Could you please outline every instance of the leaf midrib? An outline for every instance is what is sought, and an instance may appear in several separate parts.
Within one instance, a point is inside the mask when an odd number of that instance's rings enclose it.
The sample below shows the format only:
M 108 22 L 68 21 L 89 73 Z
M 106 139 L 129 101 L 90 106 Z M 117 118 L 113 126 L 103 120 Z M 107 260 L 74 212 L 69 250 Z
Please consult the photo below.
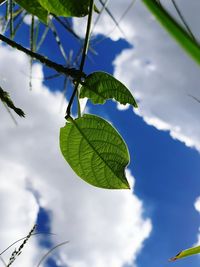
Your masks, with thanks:
M 121 182 L 127 186 L 127 184 L 123 181 L 114 173 L 112 169 L 107 163 L 101 156 L 95 148 L 90 142 L 86 136 L 75 121 L 76 120 L 72 120 L 72 123 L 77 129 L 81 134 L 85 140 L 86 140 L 88 144 L 95 152 L 99 157 L 105 164 L 115 176 L 118 180 L 119 178 Z

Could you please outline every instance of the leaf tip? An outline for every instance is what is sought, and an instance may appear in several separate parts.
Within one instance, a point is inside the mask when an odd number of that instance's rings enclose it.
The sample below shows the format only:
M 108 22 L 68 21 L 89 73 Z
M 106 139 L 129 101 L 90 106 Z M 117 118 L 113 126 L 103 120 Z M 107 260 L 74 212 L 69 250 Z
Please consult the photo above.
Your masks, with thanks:
M 123 185 L 123 189 L 129 189 L 130 191 L 131 188 L 129 184 L 128 180 L 126 180 Z
M 181 253 L 182 252 L 179 253 L 175 256 L 171 258 L 167 261 L 172 262 L 173 262 L 177 260 L 178 258 L 179 260 L 179 256 Z

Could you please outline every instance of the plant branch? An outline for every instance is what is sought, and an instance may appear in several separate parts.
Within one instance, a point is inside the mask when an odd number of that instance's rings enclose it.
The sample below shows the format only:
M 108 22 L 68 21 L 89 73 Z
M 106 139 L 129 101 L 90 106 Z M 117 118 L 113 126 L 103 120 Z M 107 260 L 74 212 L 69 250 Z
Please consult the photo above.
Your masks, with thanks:
M 90 31 L 91 27 L 92 17 L 94 6 L 94 0 L 90 0 L 89 12 L 88 16 L 87 25 L 86 34 L 84 44 L 81 61 L 79 70 L 81 74 L 83 71 L 84 66 L 86 57 L 89 44 L 90 35 Z M 73 103 L 74 99 L 75 96 L 78 91 L 78 88 L 81 81 L 81 77 L 79 75 L 79 77 L 76 81 L 75 87 L 71 97 L 66 111 L 66 115 L 65 117 L 67 120 L 70 116 L 72 103 Z
M 33 58 L 39 61 L 43 64 L 53 69 L 62 74 L 70 76 L 74 79 L 80 79 L 80 77 L 86 77 L 86 74 L 85 74 L 81 71 L 74 68 L 68 68 L 62 65 L 52 61 L 48 59 L 44 56 L 40 54 L 34 52 L 26 48 L 12 40 L 8 38 L 1 34 L 0 35 L 0 40 L 4 42 L 8 45 L 21 51 L 32 58 Z
M 1 85 L 0 87 L 0 99 L 4 104 L 5 102 L 6 107 L 8 107 L 13 110 L 21 117 L 25 117 L 25 113 L 21 109 L 16 107 L 12 101 L 8 93 L 1 88 Z

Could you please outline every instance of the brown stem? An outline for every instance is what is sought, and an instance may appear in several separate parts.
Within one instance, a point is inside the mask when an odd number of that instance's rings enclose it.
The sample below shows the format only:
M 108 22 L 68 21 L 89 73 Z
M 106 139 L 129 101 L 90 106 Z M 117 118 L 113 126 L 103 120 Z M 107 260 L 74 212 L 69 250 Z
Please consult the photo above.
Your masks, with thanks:
M 8 38 L 1 34 L 0 35 L 0 40 L 4 42 L 10 46 L 19 50 L 20 51 L 24 52 L 27 55 L 39 61 L 43 64 L 53 69 L 62 74 L 70 76 L 76 80 L 81 78 L 79 77 L 86 77 L 86 74 L 85 74 L 81 71 L 74 68 L 68 68 L 62 65 L 52 61 L 48 59 L 42 55 L 34 52 L 26 48 L 12 40 Z

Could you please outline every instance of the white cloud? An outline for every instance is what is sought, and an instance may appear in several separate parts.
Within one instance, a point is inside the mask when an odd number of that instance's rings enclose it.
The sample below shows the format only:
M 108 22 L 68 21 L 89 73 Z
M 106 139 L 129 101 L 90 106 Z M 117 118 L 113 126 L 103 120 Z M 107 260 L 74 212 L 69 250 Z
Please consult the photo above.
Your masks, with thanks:
M 200 129 L 199 122 L 200 104 L 188 95 L 192 95 L 200 99 L 200 69 L 192 59 L 178 46 L 158 23 L 142 3 L 142 1 L 136 1 L 135 5 L 129 11 L 125 18 L 120 23 L 121 28 L 123 29 L 128 41 L 135 47 L 124 50 L 116 59 L 114 63 L 115 67 L 114 75 L 126 84 L 133 92 L 139 103 L 139 109 L 134 111 L 145 119 L 147 123 L 156 127 L 161 130 L 168 130 L 171 136 L 184 142 L 187 146 L 194 147 L 200 151 Z M 175 0 L 198 39 L 200 36 L 199 28 L 200 18 L 198 13 L 200 8 L 200 2 L 193 0 Z M 117 1 L 109 1 L 108 7 L 112 11 L 117 21 L 132 0 Z M 104 12 L 94 32 L 104 34 L 111 31 L 114 26 L 114 24 L 110 17 Z M 112 39 L 115 40 L 123 36 L 117 28 L 111 35 Z M 171 1 L 163 0 L 162 2 L 175 14 L 175 10 L 172 5 Z M 77 20 L 75 22 L 75 27 L 80 33 L 80 26 Z
M 200 197 L 198 197 L 195 202 L 194 205 L 195 209 L 200 213 Z
M 195 201 L 194 206 L 197 212 L 200 214 L 200 197 L 198 197 Z M 200 226 L 199 229 L 197 237 L 197 241 L 195 245 L 198 246 L 200 246 Z
M 1 177 L 1 204 L 0 208 L 1 216 L 0 226 L 1 232 L 1 244 L 3 248 L 13 240 L 24 235 L 36 219 L 38 208 L 35 198 L 26 188 L 27 183 L 38 192 L 40 205 L 50 211 L 52 232 L 56 233 L 55 243 L 70 240 L 69 244 L 60 248 L 60 260 L 67 262 L 68 266 L 85 267 L 93 266 L 98 267 L 108 266 L 113 267 L 119 267 L 134 260 L 141 249 L 144 241 L 149 236 L 151 229 L 151 223 L 149 219 L 144 219 L 142 201 L 129 191 L 109 191 L 95 188 L 85 183 L 74 174 L 63 158 L 59 150 L 59 128 L 64 125 L 64 113 L 58 114 L 62 97 L 61 93 L 51 93 L 42 83 L 40 79 L 33 80 L 33 91 L 28 90 L 29 78 L 23 73 L 28 73 L 29 62 L 23 54 L 1 46 L 0 61 L 1 85 L 4 89 L 9 91 L 14 102 L 26 112 L 26 119 L 18 119 L 18 128 L 13 124 L 4 107 L 0 105 L 1 120 L 0 127 L 0 145 L 1 149 L 0 158 L 1 167 L 0 171 Z M 33 266 L 32 259 L 38 257 L 36 251 L 36 242 L 32 247 L 33 251 L 26 254 L 28 259 L 27 266 Z M 39 64 L 35 64 L 33 70 L 33 77 L 43 77 L 42 69 Z M 128 171 L 128 178 L 134 183 L 134 179 Z M 25 263 L 19 260 L 19 264 Z

